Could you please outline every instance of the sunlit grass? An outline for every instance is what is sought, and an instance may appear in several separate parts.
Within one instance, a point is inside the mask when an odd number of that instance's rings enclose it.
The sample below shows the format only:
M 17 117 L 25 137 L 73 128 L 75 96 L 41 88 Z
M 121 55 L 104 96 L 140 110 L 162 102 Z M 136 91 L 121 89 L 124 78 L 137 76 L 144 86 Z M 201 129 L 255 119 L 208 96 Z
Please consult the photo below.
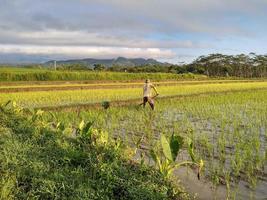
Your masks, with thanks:
M 16 101 L 20 105 L 28 107 L 53 106 L 61 105 L 78 104 L 87 104 L 101 102 L 105 100 L 106 101 L 129 100 L 142 98 L 142 87 L 138 88 L 120 88 L 116 89 L 82 90 L 54 91 L 46 91 L 28 92 L 6 93 L 1 93 L 0 102 L 2 103 L 11 100 Z M 159 86 L 158 90 L 160 94 L 160 97 L 165 97 L 179 95 L 189 95 L 205 93 L 218 92 L 222 92 L 229 91 L 255 89 L 263 88 L 267 88 L 267 82 L 253 82 L 249 83 L 216 83 L 196 85 L 183 85 L 163 86 Z

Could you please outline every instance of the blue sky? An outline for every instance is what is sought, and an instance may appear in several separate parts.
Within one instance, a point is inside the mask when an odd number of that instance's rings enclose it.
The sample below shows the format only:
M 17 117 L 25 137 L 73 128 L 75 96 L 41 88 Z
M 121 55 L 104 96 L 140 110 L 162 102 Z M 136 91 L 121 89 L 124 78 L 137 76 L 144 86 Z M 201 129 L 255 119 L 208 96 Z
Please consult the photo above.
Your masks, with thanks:
M 40 0 L 0 0 L 0 63 L 9 62 L 42 62 L 51 59 L 90 58 L 111 58 L 122 56 L 131 58 L 135 57 L 154 58 L 158 60 L 175 63 L 192 61 L 199 56 L 213 53 L 236 54 L 254 52 L 258 54 L 267 54 L 267 0 L 164 0 L 144 0 L 140 1 L 132 0 Z

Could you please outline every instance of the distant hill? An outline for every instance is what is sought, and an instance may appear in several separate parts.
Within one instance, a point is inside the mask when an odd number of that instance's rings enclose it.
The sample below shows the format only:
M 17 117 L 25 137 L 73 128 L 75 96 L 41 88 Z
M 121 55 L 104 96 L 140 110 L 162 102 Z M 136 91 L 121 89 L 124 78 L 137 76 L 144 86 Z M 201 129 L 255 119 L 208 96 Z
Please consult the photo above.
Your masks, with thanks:
M 158 61 L 154 59 L 134 58 L 131 58 L 119 57 L 118 58 L 112 59 L 98 59 L 90 58 L 82 59 L 62 60 L 57 61 L 57 64 L 81 64 L 85 65 L 89 67 L 93 67 L 95 63 L 96 64 L 101 64 L 105 66 L 106 67 L 110 67 L 114 65 L 121 66 L 125 66 L 129 67 L 131 66 L 150 65 L 171 65 L 168 63 L 163 63 Z M 44 65 L 53 65 L 54 63 L 53 59 L 52 61 L 45 62 Z

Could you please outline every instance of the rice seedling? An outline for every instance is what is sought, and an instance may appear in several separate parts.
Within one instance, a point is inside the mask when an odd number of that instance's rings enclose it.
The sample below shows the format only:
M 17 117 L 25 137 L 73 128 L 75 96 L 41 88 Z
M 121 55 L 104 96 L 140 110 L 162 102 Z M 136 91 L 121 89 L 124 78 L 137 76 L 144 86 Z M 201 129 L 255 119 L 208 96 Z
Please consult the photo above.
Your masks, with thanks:
M 209 177 L 215 185 L 225 185 L 228 192 L 229 199 L 239 194 L 238 189 L 244 182 L 250 185 L 250 189 L 246 194 L 253 193 L 261 182 L 260 180 L 266 166 L 266 140 L 267 114 L 266 90 L 252 91 L 247 91 L 224 94 L 211 94 L 203 96 L 184 97 L 180 99 L 171 99 L 159 100 L 156 113 L 149 110 L 137 109 L 134 107 L 112 107 L 103 114 L 97 110 L 81 111 L 80 116 L 86 118 L 98 115 L 101 120 L 93 126 L 109 130 L 115 135 L 131 144 L 133 133 L 136 141 L 142 137 L 142 142 L 136 146 L 149 149 L 154 148 L 160 152 L 162 148 L 160 142 L 160 133 L 165 133 L 167 138 L 171 137 L 171 133 L 178 133 L 183 137 L 189 137 L 194 144 L 196 157 L 204 159 L 205 165 L 203 172 L 203 176 Z M 56 114 L 58 118 L 71 122 L 75 113 L 67 113 L 63 111 Z M 185 152 L 187 148 L 183 147 L 180 156 L 178 156 L 178 162 L 185 159 L 190 158 L 190 154 Z M 107 122 L 110 122 L 111 126 L 107 126 Z
M 142 90 L 138 88 L 120 88 L 118 89 L 112 89 L 90 90 L 50 91 L 23 92 L 11 93 L 1 93 L 0 102 L 1 103 L 7 102 L 8 100 L 12 100 L 17 102 L 20 106 L 33 108 L 36 107 L 51 107 L 74 105 L 81 104 L 79 105 L 88 104 L 99 103 L 105 101 L 121 101 L 134 100 L 138 101 L 142 95 Z M 160 92 L 160 97 L 183 96 L 191 95 L 206 94 L 220 92 L 228 92 L 240 90 L 245 90 L 262 89 L 267 88 L 267 82 L 252 82 L 250 83 L 224 83 L 218 84 L 214 83 L 202 85 L 186 85 L 164 86 L 159 86 L 158 89 Z
M 36 109 L 33 114 L 32 121 L 41 121 L 48 127 L 54 127 L 58 133 L 73 136 L 73 127 L 81 143 L 86 143 L 89 138 L 94 144 L 99 143 L 106 144 L 111 138 L 117 141 L 118 147 L 123 143 L 127 155 L 142 166 L 154 165 L 162 176 L 169 179 L 177 167 L 181 167 L 183 162 L 197 172 L 203 159 L 205 165 L 202 171 L 202 177 L 214 183 L 214 188 L 224 185 L 226 189 L 228 198 L 234 199 L 239 197 L 240 193 L 245 192 L 246 198 L 255 197 L 259 192 L 258 188 L 265 184 L 267 147 L 266 143 L 267 117 L 267 86 L 265 81 L 242 83 L 238 82 L 224 83 L 212 83 L 197 85 L 177 85 L 159 86 L 158 89 L 162 97 L 178 96 L 180 98 L 169 98 L 157 99 L 155 112 L 135 106 L 135 102 L 131 102 L 128 106 L 113 106 L 116 101 L 120 100 L 124 101 L 138 99 L 141 95 L 141 89 L 135 88 L 128 88 L 74 91 L 54 91 L 1 94 L 0 102 L 4 103 L 9 100 L 16 100 L 17 104 L 13 105 L 19 114 L 20 104 L 27 108 L 37 108 L 43 106 L 55 106 L 86 103 L 102 103 L 102 107 L 85 110 L 78 108 L 69 111 L 53 111 L 42 113 Z M 191 145 L 181 145 L 179 137 L 192 142 Z M 171 146 L 173 140 L 176 145 Z

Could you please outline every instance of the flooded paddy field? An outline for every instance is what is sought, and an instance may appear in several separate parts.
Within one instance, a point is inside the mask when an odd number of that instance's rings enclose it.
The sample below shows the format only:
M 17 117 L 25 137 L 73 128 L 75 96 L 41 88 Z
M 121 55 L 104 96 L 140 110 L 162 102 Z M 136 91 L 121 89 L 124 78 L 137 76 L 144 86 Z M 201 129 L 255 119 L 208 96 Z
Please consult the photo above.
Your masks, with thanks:
M 115 137 L 119 137 L 130 146 L 134 146 L 135 142 L 138 138 L 142 137 L 142 144 L 139 150 L 145 152 L 152 148 L 157 148 L 159 144 L 160 133 L 168 135 L 175 133 L 179 134 L 194 141 L 195 151 L 198 157 L 204 160 L 205 166 L 200 181 L 196 177 L 195 170 L 188 167 L 182 167 L 175 171 L 174 178 L 180 180 L 185 187 L 200 199 L 222 199 L 226 198 L 235 199 L 267 199 L 267 192 L 265 189 L 267 185 L 266 157 L 267 143 L 267 90 L 261 90 L 259 91 L 253 91 L 236 92 L 225 94 L 218 94 L 160 100 L 156 102 L 156 110 L 153 112 L 148 109 L 132 105 L 124 107 L 111 108 L 107 110 L 95 109 L 85 111 L 73 112 L 55 112 L 56 118 L 66 124 L 78 123 L 80 119 L 95 120 L 94 126 L 106 130 Z M 177 159 L 184 160 L 189 156 L 184 149 Z
M 139 83 L 105 83 L 95 88 L 93 84 L 79 83 L 73 85 L 68 83 L 56 86 L 52 84 L 36 86 L 10 85 L 2 86 L 0 101 L 2 105 L 11 100 L 18 113 L 17 106 L 21 107 L 29 113 L 38 113 L 40 119 L 45 126 L 54 128 L 62 134 L 75 139 L 77 135 L 77 128 L 85 124 L 92 123 L 92 128 L 104 133 L 108 132 L 110 137 L 122 142 L 132 161 L 141 165 L 146 164 L 161 170 L 166 153 L 162 147 L 162 137 L 170 139 L 174 136 L 182 141 L 179 147 L 179 153 L 173 162 L 174 168 L 167 172 L 174 184 L 183 185 L 192 198 L 201 199 L 267 199 L 267 193 L 267 102 L 267 82 L 263 80 L 243 81 L 239 80 L 227 81 L 206 81 L 164 82 L 158 83 L 159 97 L 155 99 L 155 111 L 151 111 L 149 107 L 143 108 L 140 103 L 142 95 Z M 155 151 L 162 163 L 158 165 L 153 156 Z M 186 165 L 179 163 L 191 163 Z

